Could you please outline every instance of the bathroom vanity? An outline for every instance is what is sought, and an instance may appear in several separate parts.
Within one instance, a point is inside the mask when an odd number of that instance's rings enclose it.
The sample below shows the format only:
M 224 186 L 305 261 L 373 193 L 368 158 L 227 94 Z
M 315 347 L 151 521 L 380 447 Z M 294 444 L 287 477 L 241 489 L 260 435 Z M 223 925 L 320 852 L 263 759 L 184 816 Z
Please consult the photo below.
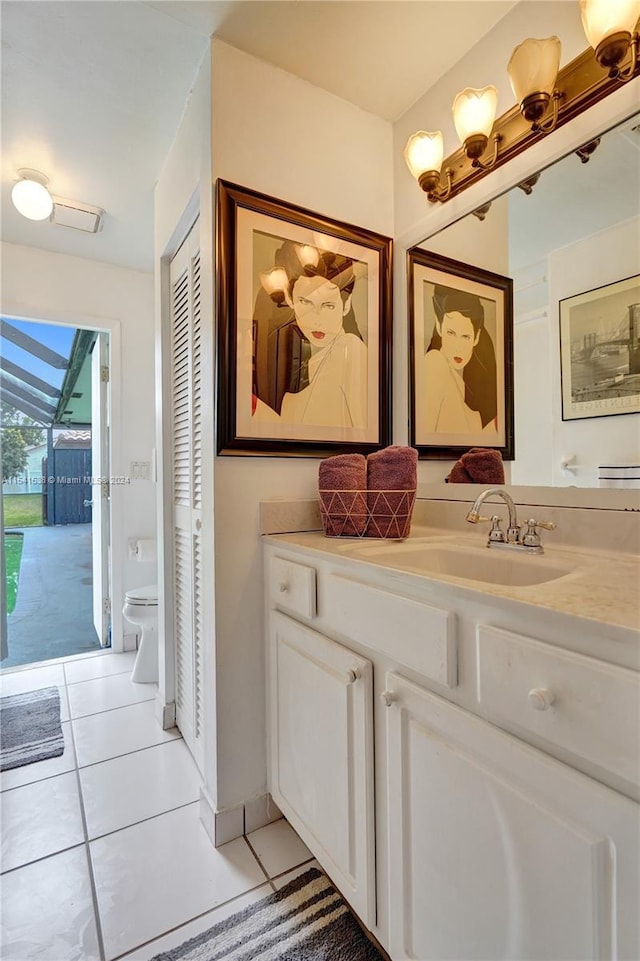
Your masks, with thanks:
M 265 537 L 269 789 L 277 804 L 358 914 L 395 961 L 403 959 L 637 959 L 640 955 L 639 911 L 640 819 L 640 655 L 638 561 L 637 556 L 559 547 L 533 558 L 486 550 L 481 534 L 416 527 L 406 542 L 326 538 L 318 532 Z

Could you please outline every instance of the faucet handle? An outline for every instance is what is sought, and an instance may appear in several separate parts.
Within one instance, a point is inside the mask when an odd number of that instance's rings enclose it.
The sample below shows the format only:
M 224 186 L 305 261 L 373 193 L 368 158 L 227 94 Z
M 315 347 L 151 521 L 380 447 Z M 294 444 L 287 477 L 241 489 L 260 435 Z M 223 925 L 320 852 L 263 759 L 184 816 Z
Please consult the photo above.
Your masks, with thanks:
M 553 521 L 539 521 L 533 518 L 527 519 L 527 531 L 522 537 L 522 544 L 528 547 L 540 547 L 541 543 L 539 534 L 536 528 L 540 528 L 551 531 L 555 529 L 556 525 Z
M 491 518 L 492 526 L 489 535 L 489 542 L 495 542 L 504 543 L 506 540 L 505 534 L 500 525 L 500 517 L 494 514 Z

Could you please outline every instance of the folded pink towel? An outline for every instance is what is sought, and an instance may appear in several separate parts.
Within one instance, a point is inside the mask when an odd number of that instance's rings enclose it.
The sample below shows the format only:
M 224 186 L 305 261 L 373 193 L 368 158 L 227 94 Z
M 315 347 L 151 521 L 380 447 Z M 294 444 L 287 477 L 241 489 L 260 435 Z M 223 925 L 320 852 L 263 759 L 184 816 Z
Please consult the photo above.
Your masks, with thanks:
M 463 483 L 504 484 L 505 480 L 504 469 L 500 451 L 489 448 L 472 448 L 464 454 L 454 465 L 447 479 L 449 483 Z
M 367 536 L 391 538 L 405 538 L 409 533 L 417 485 L 417 450 L 411 447 L 391 446 L 371 454 L 367 457 L 367 500 L 369 511 L 369 525 L 367 529 Z
M 367 524 L 367 504 L 366 500 L 367 470 L 365 457 L 360 454 L 342 454 L 325 459 L 320 462 L 318 476 L 318 483 L 324 532 L 328 536 L 361 536 L 365 531 Z

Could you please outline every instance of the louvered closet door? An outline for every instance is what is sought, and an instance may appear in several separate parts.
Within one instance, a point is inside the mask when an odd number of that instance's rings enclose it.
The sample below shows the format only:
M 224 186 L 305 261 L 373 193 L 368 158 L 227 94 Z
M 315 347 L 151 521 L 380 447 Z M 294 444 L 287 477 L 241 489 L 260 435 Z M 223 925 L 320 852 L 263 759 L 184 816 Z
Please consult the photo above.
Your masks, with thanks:
M 174 631 L 176 666 L 176 723 L 201 769 L 203 764 L 202 725 L 202 630 L 201 535 L 202 487 L 202 372 L 200 289 L 200 258 L 198 240 L 197 222 L 171 263 L 171 359 L 173 510 L 174 586 Z

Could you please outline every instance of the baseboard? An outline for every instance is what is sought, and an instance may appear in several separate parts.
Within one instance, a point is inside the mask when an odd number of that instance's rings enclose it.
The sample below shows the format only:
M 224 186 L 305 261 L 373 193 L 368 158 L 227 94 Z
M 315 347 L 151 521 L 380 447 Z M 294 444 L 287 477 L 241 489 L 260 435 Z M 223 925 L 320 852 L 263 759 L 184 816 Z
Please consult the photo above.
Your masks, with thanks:
M 215 823 L 216 815 L 215 808 L 212 801 L 205 788 L 201 786 L 199 800 L 199 811 L 200 819 L 207 834 L 213 845 L 216 846 L 215 831 Z
M 174 701 L 167 703 L 164 702 L 158 693 L 155 700 L 155 716 L 163 730 L 167 730 L 176 726 L 176 706 Z
M 281 812 L 269 794 L 264 794 L 250 801 L 222 810 L 216 810 L 211 799 L 205 789 L 201 786 L 200 793 L 200 818 L 207 833 L 216 848 L 230 841 L 251 833 L 283 817 Z
M 279 819 L 283 817 L 282 813 L 268 792 L 244 804 L 244 831 L 245 835 Z

